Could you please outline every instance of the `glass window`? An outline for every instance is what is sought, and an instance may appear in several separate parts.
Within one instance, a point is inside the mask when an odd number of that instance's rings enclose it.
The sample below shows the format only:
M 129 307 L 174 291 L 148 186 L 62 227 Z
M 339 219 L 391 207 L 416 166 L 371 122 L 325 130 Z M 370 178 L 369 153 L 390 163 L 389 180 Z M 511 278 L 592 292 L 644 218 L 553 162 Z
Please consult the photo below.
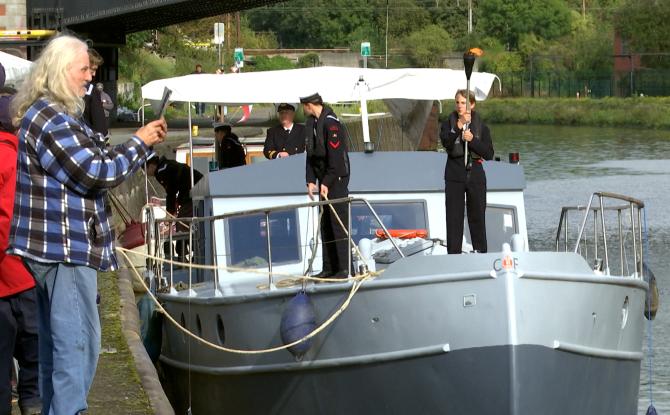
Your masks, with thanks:
M 424 229 L 428 230 L 425 208 L 425 203 L 422 201 L 400 201 L 396 202 L 369 202 L 387 229 Z M 378 222 L 372 214 L 367 206 L 359 202 L 352 203 L 352 235 L 356 245 L 363 238 L 375 239 L 375 230 L 381 228 Z
M 488 252 L 501 252 L 503 243 L 511 243 L 511 239 L 512 235 L 518 232 L 517 218 L 515 208 L 510 206 L 503 206 L 487 205 L 486 212 L 486 225 L 487 247 Z M 470 244 L 471 239 L 466 216 L 464 228 L 466 234 L 466 238 Z
M 256 267 L 267 266 L 268 261 L 267 244 L 267 235 L 266 218 L 264 214 L 232 218 L 226 220 L 226 227 L 228 258 L 228 264 L 233 266 Z M 272 257 L 272 264 L 294 262 L 300 261 L 300 248 L 298 218 L 296 210 L 284 211 L 270 213 L 270 225 Z

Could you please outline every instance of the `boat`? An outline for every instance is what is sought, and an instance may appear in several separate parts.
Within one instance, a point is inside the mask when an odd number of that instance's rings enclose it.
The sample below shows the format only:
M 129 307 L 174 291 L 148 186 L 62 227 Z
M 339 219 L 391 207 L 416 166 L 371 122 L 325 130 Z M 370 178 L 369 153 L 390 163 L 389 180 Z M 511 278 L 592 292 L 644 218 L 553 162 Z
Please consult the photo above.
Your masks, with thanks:
M 443 173 L 447 155 L 439 152 L 364 152 L 351 153 L 350 198 L 335 201 L 309 202 L 304 185 L 305 155 L 207 173 L 192 190 L 195 217 L 179 219 L 189 224 L 188 238 L 194 248 L 188 266 L 154 263 L 156 298 L 174 323 L 165 318 L 159 362 L 164 387 L 176 411 L 198 414 L 238 413 L 243 414 L 631 414 L 637 411 L 647 278 L 644 262 L 643 202 L 627 196 L 595 191 L 586 205 L 565 207 L 557 219 L 556 251 L 530 251 L 524 203 L 525 178 L 522 164 L 499 161 L 484 162 L 488 183 L 486 219 L 489 253 L 472 253 L 467 227 L 463 255 L 447 255 Z M 347 203 L 350 210 L 349 242 L 357 274 L 344 281 L 322 283 L 301 277 L 321 270 L 318 207 L 335 202 Z M 290 94 L 314 93 L 313 84 L 303 89 L 269 97 L 232 95 L 228 98 L 187 96 L 173 90 L 173 98 L 191 102 L 291 102 Z M 378 80 L 421 78 L 421 70 L 380 74 L 356 69 L 342 81 L 360 85 L 359 76 L 368 84 L 367 95 Z M 445 71 L 442 78 L 453 90 L 445 93 L 434 88 L 410 89 L 412 99 L 446 99 L 465 81 L 463 76 L 449 82 Z M 188 79 L 169 79 L 150 86 L 145 97 L 156 97 L 165 85 L 195 94 L 198 88 L 184 88 Z M 332 101 L 361 100 L 361 94 L 334 82 Z M 156 230 L 155 256 L 162 256 L 160 224 L 171 219 L 149 219 L 149 227 Z M 289 71 L 288 77 L 308 78 Z M 249 74 L 252 84 L 261 74 Z M 234 74 L 243 83 L 245 74 Z

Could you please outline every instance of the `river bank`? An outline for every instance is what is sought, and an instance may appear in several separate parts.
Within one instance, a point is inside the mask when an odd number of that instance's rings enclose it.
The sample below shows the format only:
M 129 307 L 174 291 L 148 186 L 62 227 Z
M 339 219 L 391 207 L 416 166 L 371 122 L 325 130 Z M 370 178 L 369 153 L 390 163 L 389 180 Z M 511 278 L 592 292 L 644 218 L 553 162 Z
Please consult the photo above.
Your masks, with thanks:
M 637 97 L 633 98 L 608 98 L 596 99 L 584 98 L 580 99 L 572 98 L 491 98 L 477 104 L 477 109 L 481 111 L 487 123 L 494 124 L 528 124 L 613 127 L 660 129 L 670 129 L 670 98 L 664 97 Z M 445 109 L 450 107 L 453 103 L 447 102 Z

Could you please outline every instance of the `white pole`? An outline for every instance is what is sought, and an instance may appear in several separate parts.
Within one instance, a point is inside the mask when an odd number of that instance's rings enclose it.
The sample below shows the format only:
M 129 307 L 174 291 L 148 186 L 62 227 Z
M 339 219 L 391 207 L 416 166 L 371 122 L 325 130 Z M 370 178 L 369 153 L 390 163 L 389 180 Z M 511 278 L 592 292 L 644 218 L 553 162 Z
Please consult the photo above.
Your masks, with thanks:
M 468 33 L 472 33 L 472 0 L 468 0 Z

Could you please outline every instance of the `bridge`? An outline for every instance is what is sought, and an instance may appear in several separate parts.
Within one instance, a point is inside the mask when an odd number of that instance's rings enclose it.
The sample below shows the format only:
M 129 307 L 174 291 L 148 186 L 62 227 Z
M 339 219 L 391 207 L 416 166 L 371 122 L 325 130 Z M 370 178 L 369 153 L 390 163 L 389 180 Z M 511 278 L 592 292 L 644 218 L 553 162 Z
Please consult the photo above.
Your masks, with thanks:
M 248 9 L 279 2 L 281 0 L 31 0 L 27 2 L 28 21 L 31 29 L 58 29 L 67 28 L 98 43 L 115 44 L 123 44 L 125 35 L 134 32 L 162 27 L 184 22 Z

